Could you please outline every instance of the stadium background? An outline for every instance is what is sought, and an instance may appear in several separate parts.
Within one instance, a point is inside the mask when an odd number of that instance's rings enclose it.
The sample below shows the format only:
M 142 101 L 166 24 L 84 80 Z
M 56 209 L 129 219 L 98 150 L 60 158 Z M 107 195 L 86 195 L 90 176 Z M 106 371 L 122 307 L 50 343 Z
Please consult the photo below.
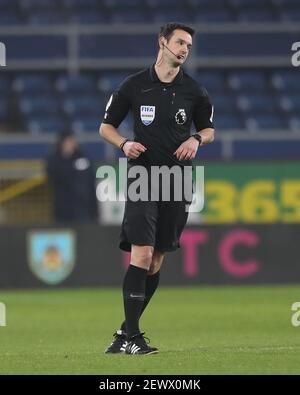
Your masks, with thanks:
M 173 20 L 193 25 L 197 32 L 186 70 L 207 88 L 215 108 L 216 141 L 198 152 L 197 163 L 205 166 L 205 210 L 193 215 L 182 239 L 182 249 L 168 258 L 163 271 L 162 286 L 204 285 L 295 284 L 299 284 L 300 176 L 300 99 L 299 56 L 292 44 L 300 40 L 300 4 L 298 0 L 150 0 L 141 2 L 137 0 L 0 0 L 0 41 L 6 45 L 6 66 L 0 66 L 0 282 L 4 302 L 10 298 L 4 289 L 31 288 L 95 287 L 120 286 L 128 258 L 116 248 L 122 205 L 101 202 L 98 225 L 78 224 L 61 227 L 54 223 L 52 212 L 52 191 L 45 174 L 45 159 L 53 145 L 57 133 L 67 129 L 75 133 L 78 140 L 97 165 L 117 163 L 121 153 L 100 139 L 98 131 L 106 103 L 111 93 L 126 76 L 155 62 L 157 33 L 163 23 Z M 44 240 L 44 245 L 55 244 L 61 250 L 62 262 L 57 266 L 43 266 L 42 255 L 35 237 Z M 289 320 L 290 304 L 296 301 L 294 287 L 287 298 L 285 319 Z M 129 117 L 119 127 L 123 135 L 130 136 L 132 123 Z

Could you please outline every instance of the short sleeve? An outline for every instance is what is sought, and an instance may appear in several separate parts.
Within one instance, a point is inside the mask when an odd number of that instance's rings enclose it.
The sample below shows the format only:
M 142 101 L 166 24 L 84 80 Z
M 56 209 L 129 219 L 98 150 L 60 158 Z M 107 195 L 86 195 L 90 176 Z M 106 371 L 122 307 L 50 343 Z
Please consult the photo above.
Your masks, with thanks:
M 214 108 L 210 101 L 208 93 L 204 87 L 199 87 L 195 104 L 193 116 L 193 119 L 197 132 L 206 128 L 214 128 L 213 119 Z
M 112 124 L 116 129 L 124 119 L 128 113 L 131 106 L 130 96 L 129 95 L 130 83 L 128 79 L 126 79 L 110 97 L 107 103 L 103 120 L 103 123 L 108 124 Z

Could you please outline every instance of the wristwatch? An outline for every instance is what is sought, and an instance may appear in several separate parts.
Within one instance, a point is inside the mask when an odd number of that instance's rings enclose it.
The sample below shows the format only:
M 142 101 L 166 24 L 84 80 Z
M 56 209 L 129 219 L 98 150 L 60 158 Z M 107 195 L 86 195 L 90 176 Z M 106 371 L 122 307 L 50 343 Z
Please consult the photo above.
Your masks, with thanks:
M 199 147 L 201 145 L 202 141 L 202 136 L 200 134 L 196 133 L 191 136 L 194 137 L 199 143 Z
M 124 153 L 124 148 L 123 148 L 125 144 L 129 141 L 131 141 L 127 138 L 126 137 L 120 145 L 119 147 Z

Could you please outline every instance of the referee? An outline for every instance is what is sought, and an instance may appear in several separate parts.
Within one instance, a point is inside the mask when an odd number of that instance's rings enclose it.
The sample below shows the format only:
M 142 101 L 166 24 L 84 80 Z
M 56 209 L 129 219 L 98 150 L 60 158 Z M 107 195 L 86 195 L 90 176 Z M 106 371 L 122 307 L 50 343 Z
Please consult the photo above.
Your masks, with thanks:
M 182 70 L 181 65 L 186 61 L 192 46 L 193 29 L 180 23 L 169 23 L 161 28 L 159 35 L 159 49 L 156 63 L 149 68 L 128 77 L 112 95 L 108 102 L 103 121 L 100 127 L 100 135 L 107 141 L 122 150 L 128 159 L 129 169 L 136 165 L 142 166 L 149 173 L 154 166 L 180 167 L 191 166 L 191 160 L 195 158 L 198 148 L 214 141 L 213 109 L 206 90 Z M 128 196 L 122 225 L 120 249 L 131 252 L 131 261 L 123 282 L 123 293 L 125 320 L 114 334 L 114 340 L 105 352 L 110 353 L 145 354 L 157 353 L 158 349 L 150 346 L 139 327 L 139 319 L 157 288 L 159 281 L 160 269 L 166 253 L 179 249 L 179 239 L 187 220 L 186 200 L 177 201 L 174 197 L 174 186 L 176 182 L 171 183 L 171 196 L 169 201 L 165 201 L 160 198 L 156 201 L 134 201 Z M 130 110 L 133 114 L 134 122 L 134 142 L 121 136 L 117 129 Z M 160 181 L 159 189 L 163 190 L 163 185 Z M 191 134 L 192 125 L 196 130 Z M 128 177 L 128 185 L 132 182 Z

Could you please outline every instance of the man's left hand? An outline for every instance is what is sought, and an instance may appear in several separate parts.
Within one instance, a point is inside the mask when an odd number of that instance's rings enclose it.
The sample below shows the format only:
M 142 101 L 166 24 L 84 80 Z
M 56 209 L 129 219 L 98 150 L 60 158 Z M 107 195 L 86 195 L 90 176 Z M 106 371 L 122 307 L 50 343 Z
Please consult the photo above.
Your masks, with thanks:
M 197 151 L 199 147 L 199 142 L 193 137 L 191 137 L 188 139 L 180 145 L 174 153 L 175 156 L 176 154 L 177 159 L 181 161 L 186 160 L 190 160 L 195 158 Z

